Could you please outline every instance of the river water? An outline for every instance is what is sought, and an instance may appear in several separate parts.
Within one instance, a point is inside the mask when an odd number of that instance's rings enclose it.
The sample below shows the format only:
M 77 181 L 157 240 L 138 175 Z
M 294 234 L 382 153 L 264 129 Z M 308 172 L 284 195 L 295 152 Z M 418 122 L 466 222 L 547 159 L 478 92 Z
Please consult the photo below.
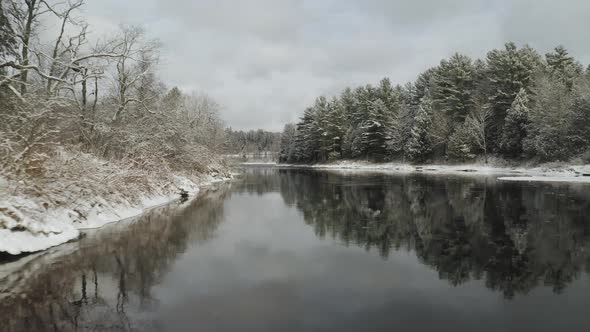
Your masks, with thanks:
M 495 177 L 353 173 L 253 167 L 245 169 L 241 179 L 210 190 L 191 202 L 177 202 L 151 211 L 140 217 L 89 232 L 84 239 L 19 259 L 0 263 L 0 331 L 138 330 L 143 331 L 590 331 L 590 186 L 579 184 L 519 183 L 498 182 Z

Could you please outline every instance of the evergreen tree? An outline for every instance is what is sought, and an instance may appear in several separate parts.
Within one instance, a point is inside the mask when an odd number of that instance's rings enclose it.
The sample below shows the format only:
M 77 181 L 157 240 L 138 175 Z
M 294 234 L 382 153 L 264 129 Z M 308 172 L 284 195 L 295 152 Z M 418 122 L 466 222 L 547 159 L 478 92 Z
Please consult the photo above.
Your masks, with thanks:
M 554 52 L 547 53 L 546 56 L 547 67 L 550 74 L 563 81 L 570 90 L 572 88 L 575 78 L 580 76 L 583 72 L 583 68 L 581 64 L 575 62 L 574 58 L 570 56 L 566 49 L 562 46 L 559 46 L 554 49 Z
M 350 157 L 355 158 L 366 156 L 370 152 L 368 143 L 369 141 L 370 131 L 375 127 L 375 117 L 372 113 L 372 103 L 378 94 L 376 89 L 369 85 L 361 86 L 354 90 L 352 98 L 352 107 L 349 119 L 349 128 L 346 135 L 344 144 L 348 149 Z
M 314 162 L 315 151 L 317 151 L 318 141 L 316 137 L 316 132 L 315 128 L 316 124 L 316 115 L 313 108 L 307 108 L 301 120 L 297 125 L 297 131 L 295 148 L 294 159 L 297 162 Z
M 358 158 L 364 156 L 367 150 L 366 141 L 364 138 L 366 133 L 366 127 L 361 126 L 351 129 L 349 134 L 350 146 L 350 154 L 352 158 Z
M 588 156 L 585 162 L 590 163 L 590 153 L 590 130 L 590 77 L 575 85 L 572 98 L 571 107 L 567 121 L 568 125 L 566 139 L 569 143 L 571 148 L 570 155 L 575 155 L 586 152 Z
M 493 150 L 498 150 L 507 110 L 511 107 L 514 99 L 521 89 L 525 89 L 529 93 L 533 82 L 534 75 L 541 66 L 542 62 L 540 57 L 537 52 L 527 46 L 518 49 L 514 43 L 507 43 L 504 50 L 494 50 L 488 53 L 487 58 L 487 75 L 489 82 L 490 93 L 489 100 L 492 107 L 492 118 L 490 122 L 489 135 L 488 141 L 490 142 Z
M 328 120 L 327 127 L 328 139 L 330 140 L 331 144 L 328 155 L 328 159 L 331 160 L 342 157 L 342 142 L 344 137 L 345 131 L 345 117 L 344 108 L 342 104 L 338 99 L 334 97 L 328 104 Z
M 448 60 L 442 60 L 439 67 L 435 71 L 433 77 L 433 101 L 436 109 L 445 112 L 456 124 L 461 124 L 472 109 L 472 97 L 475 87 L 474 79 L 475 69 L 471 59 L 465 55 L 455 54 Z
M 402 131 L 401 117 L 404 93 L 403 88 L 399 85 L 394 87 L 388 78 L 384 78 L 380 82 L 377 93 L 378 97 L 385 105 L 383 120 L 384 149 L 385 150 L 379 153 L 388 159 L 400 152 L 399 148 L 401 143 Z
M 425 97 L 419 106 L 416 114 L 414 118 L 414 124 L 411 130 L 411 136 L 407 146 L 407 150 L 406 152 L 407 156 L 411 161 L 418 162 L 425 162 L 428 158 L 432 150 L 432 142 L 430 134 L 430 129 L 432 124 L 431 120 L 432 108 L 432 102 L 429 97 Z
M 279 162 L 285 162 L 290 163 L 296 161 L 294 157 L 295 157 L 295 153 L 296 145 L 295 147 L 296 140 L 297 130 L 295 125 L 291 124 L 286 124 L 283 131 L 281 135 L 281 145 L 279 153 Z
M 346 87 L 341 94 L 339 100 L 340 105 L 342 109 L 344 119 L 343 124 L 343 137 L 341 143 L 341 156 L 344 158 L 352 158 L 351 151 L 352 142 L 353 138 L 351 133 L 354 129 L 353 122 L 354 115 L 355 95 L 350 87 Z
M 454 133 L 450 136 L 448 146 L 448 157 L 452 160 L 461 161 L 465 161 L 477 157 L 473 150 L 471 131 L 470 133 L 469 128 L 465 123 L 456 129 Z
M 530 123 L 527 127 L 527 136 L 523 143 L 523 149 L 526 154 L 531 157 L 535 156 L 543 160 L 567 159 L 570 155 L 568 146 L 570 142 L 567 139 L 567 122 L 571 117 L 571 91 L 564 81 L 552 75 L 545 74 L 539 76 L 535 83 L 534 93 L 535 101 L 532 105 L 529 116 Z
M 383 78 L 379 83 L 376 93 L 376 98 L 381 99 L 388 111 L 393 113 L 398 106 L 399 99 L 397 95 L 394 87 L 391 83 L 390 78 Z
M 512 157 L 516 157 L 522 154 L 522 142 L 526 135 L 526 130 L 529 120 L 529 110 L 528 106 L 529 102 L 527 93 L 525 89 L 521 89 L 517 95 L 511 107 L 507 112 L 500 142 L 500 148 L 505 155 Z
M 363 154 L 376 159 L 383 159 L 386 154 L 386 144 L 388 123 L 387 118 L 388 110 L 384 102 L 379 98 L 369 104 L 367 118 L 361 125 Z
M 420 74 L 416 80 L 413 84 L 408 84 L 406 87 L 408 91 L 408 104 L 416 110 L 417 110 L 422 101 L 425 96 L 429 94 L 432 89 L 434 77 L 436 73 L 436 68 L 431 68 Z
M 312 135 L 317 141 L 314 161 L 326 161 L 328 157 L 329 152 L 333 150 L 333 141 L 329 133 L 329 128 L 331 120 L 330 117 L 330 106 L 325 96 L 321 96 L 316 99 L 314 106 L 315 119 L 312 131 Z

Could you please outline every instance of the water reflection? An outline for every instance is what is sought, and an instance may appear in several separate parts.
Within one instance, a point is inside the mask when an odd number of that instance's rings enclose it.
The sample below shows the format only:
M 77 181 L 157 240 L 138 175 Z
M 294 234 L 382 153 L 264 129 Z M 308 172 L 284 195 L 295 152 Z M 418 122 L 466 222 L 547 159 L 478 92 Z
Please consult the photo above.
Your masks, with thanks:
M 159 283 L 177 257 L 184 252 L 190 244 L 205 241 L 212 237 L 223 216 L 223 202 L 229 192 L 223 188 L 214 193 L 209 193 L 189 204 L 181 202 L 155 209 L 136 220 L 121 223 L 93 232 L 79 242 L 59 247 L 12 264 L 20 264 L 17 276 L 9 274 L 0 279 L 0 314 L 2 318 L 1 331 L 23 331 L 120 330 L 125 331 L 150 327 L 149 312 L 157 306 L 158 300 L 152 296 L 151 288 Z
M 590 272 L 590 226 L 588 215 L 590 211 L 590 190 L 584 186 L 541 184 L 502 183 L 487 177 L 456 177 L 413 175 L 406 176 L 374 175 L 370 176 L 346 175 L 325 172 L 282 170 L 277 179 L 284 201 L 302 211 L 306 223 L 312 226 L 319 237 L 332 236 L 347 245 L 354 245 L 377 250 L 384 259 L 394 250 L 402 249 L 415 251 L 420 261 L 438 271 L 439 277 L 456 286 L 472 279 L 483 279 L 488 288 L 502 292 L 507 299 L 519 293 L 524 294 L 539 285 L 551 286 L 558 294 L 583 271 Z M 249 176 L 264 178 L 270 190 L 278 186 L 275 182 L 268 182 L 268 176 L 253 171 Z M 263 183 L 250 178 L 250 183 Z
M 443 327 L 455 330 L 516 330 L 524 321 L 530 328 L 533 316 L 539 330 L 565 327 L 564 320 L 570 330 L 590 325 L 583 309 L 590 304 L 589 296 L 558 295 L 570 287 L 578 294 L 587 294 L 589 282 L 578 283 L 590 270 L 590 189 L 586 186 L 541 184 L 501 183 L 490 177 L 474 177 L 337 173 L 307 170 L 247 169 L 239 181 L 204 195 L 198 200 L 161 207 L 134 221 L 119 223 L 91 233 L 82 240 L 0 266 L 0 331 L 137 330 L 141 331 L 244 330 L 291 331 L 306 330 L 388 330 L 395 327 L 412 330 L 430 330 Z M 538 313 L 560 310 L 565 311 L 552 317 Z M 538 291 L 550 287 L 549 295 Z

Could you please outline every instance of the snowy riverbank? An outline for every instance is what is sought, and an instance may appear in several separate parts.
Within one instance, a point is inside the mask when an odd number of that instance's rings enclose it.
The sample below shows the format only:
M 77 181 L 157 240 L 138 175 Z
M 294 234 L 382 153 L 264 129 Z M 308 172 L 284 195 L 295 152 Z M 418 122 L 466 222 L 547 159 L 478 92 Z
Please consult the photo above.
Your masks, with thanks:
M 532 167 L 519 166 L 515 167 L 497 166 L 478 164 L 444 165 L 414 165 L 395 163 L 373 163 L 358 161 L 342 161 L 338 162 L 325 164 L 308 165 L 274 164 L 278 167 L 286 167 L 305 168 L 322 169 L 344 171 L 375 171 L 395 173 L 421 173 L 446 174 L 499 175 L 499 180 L 512 181 L 533 181 L 556 182 L 569 182 L 590 183 L 590 164 L 582 165 L 566 165 L 549 164 Z
M 0 251 L 14 255 L 30 252 L 40 251 L 78 238 L 82 229 L 97 228 L 109 223 L 136 216 L 148 209 L 164 204 L 179 198 L 180 189 L 187 191 L 190 196 L 197 194 L 202 186 L 216 182 L 228 180 L 231 176 L 222 165 L 215 165 L 209 168 L 207 172 L 198 174 L 174 174 L 170 172 L 159 172 L 139 171 L 132 167 L 108 163 L 86 154 L 73 154 L 62 151 L 59 157 L 51 161 L 52 174 L 48 176 L 15 180 L 0 176 Z

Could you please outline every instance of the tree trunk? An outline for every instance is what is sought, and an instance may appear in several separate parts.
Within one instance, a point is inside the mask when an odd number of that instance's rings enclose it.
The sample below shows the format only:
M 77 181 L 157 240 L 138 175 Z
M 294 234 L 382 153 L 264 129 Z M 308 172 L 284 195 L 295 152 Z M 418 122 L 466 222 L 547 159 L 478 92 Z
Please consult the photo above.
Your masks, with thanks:
M 31 0 L 26 2 L 27 6 L 27 17 L 23 34 L 23 43 L 21 56 L 22 58 L 22 66 L 29 66 L 29 48 L 30 40 L 32 32 L 32 28 L 35 17 L 35 12 L 37 0 Z M 28 69 L 23 69 L 20 76 L 21 78 L 21 95 L 24 95 L 27 91 Z

